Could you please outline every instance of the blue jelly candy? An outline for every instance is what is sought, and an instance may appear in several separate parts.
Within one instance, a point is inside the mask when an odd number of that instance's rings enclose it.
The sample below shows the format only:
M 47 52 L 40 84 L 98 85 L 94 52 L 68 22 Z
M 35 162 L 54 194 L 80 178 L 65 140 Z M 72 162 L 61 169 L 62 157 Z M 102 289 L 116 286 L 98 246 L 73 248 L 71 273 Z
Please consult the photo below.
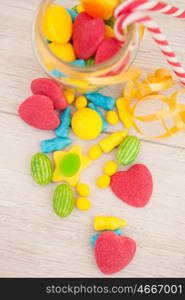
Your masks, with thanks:
M 81 59 L 78 59 L 70 63 L 73 65 L 81 67 L 85 67 L 86 65 L 85 60 Z
M 67 76 L 60 71 L 56 69 L 52 70 L 50 73 L 51 75 L 59 78 L 62 77 L 66 78 Z
M 103 126 L 102 127 L 102 131 L 106 131 L 107 130 L 109 125 L 108 124 L 104 117 L 102 112 L 92 103 L 90 103 L 89 102 L 88 107 L 96 111 L 100 116 L 101 117 Z
M 87 98 L 87 99 L 93 103 L 94 105 L 102 108 L 106 110 L 112 110 L 115 106 L 115 99 L 111 97 L 103 95 L 104 94 L 96 93 L 87 93 L 85 94 Z
M 55 133 L 57 137 L 61 137 L 65 138 L 68 137 L 70 129 L 71 121 L 71 108 L 69 107 L 67 107 L 62 113 L 60 117 L 60 120 L 61 122 L 59 126 L 55 131 Z
M 61 150 L 72 143 L 72 140 L 68 138 L 62 138 L 58 137 L 53 139 L 47 140 L 45 140 L 40 143 L 40 147 L 42 152 L 45 153 L 47 153 L 52 152 L 57 150 Z
M 71 9 L 66 8 L 68 9 L 67 10 L 71 17 L 72 21 L 74 21 L 78 15 L 78 14 L 75 10 Z
M 90 238 L 90 242 L 93 248 L 94 246 L 95 248 L 96 241 L 98 238 L 100 234 L 99 232 L 98 234 L 94 235 Z M 115 232 L 118 236 L 119 234 L 119 236 L 123 234 L 121 230 L 119 229 L 115 230 L 112 231 Z

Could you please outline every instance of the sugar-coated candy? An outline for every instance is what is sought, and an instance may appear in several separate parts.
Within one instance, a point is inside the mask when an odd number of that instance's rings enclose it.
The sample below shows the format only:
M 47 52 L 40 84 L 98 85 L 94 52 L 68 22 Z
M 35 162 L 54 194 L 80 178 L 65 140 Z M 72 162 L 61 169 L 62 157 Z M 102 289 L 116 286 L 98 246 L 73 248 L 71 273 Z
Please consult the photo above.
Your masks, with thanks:
M 102 175 L 98 177 L 96 183 L 97 186 L 101 189 L 107 188 L 109 186 L 110 182 L 110 176 L 106 175 Z
M 93 248 L 95 246 L 97 238 L 101 235 L 100 234 L 99 232 L 98 234 L 94 235 L 90 238 L 90 242 Z M 112 231 L 114 232 L 118 235 L 120 235 L 118 236 L 122 235 L 122 231 L 119 229 L 115 230 Z
M 109 38 L 104 39 L 98 47 L 97 52 L 96 50 L 95 60 L 95 64 L 99 64 L 104 62 L 111 58 L 119 52 L 122 47 L 121 44 L 117 39 L 113 37 L 109 37 Z
M 73 43 L 76 54 L 78 58 L 81 58 L 86 60 L 93 56 L 97 49 L 99 45 L 102 41 L 104 37 L 105 31 L 105 25 L 102 19 L 95 19 L 90 16 L 86 13 L 82 11 L 77 17 L 74 22 L 73 27 Z
M 104 153 L 108 153 L 110 152 L 119 145 L 120 145 L 120 144 L 125 137 L 127 136 L 128 132 L 126 131 L 121 131 L 111 134 L 107 137 L 99 142 L 99 144 L 101 148 L 101 149 Z
M 82 197 L 88 197 L 90 194 L 90 189 L 87 184 L 79 182 L 76 187 L 77 193 Z
M 70 15 L 67 10 L 63 7 L 59 5 L 53 5 L 48 7 L 44 15 L 43 20 L 43 28 L 44 36 L 48 39 L 55 43 L 64 44 L 68 42 L 71 38 L 72 32 L 72 20 Z
M 57 137 L 61 137 L 65 138 L 68 137 L 70 129 L 71 119 L 71 108 L 69 107 L 65 109 L 62 113 L 60 117 L 60 120 L 61 122 L 59 126 L 55 131 L 55 133 Z
M 77 97 L 75 101 L 75 106 L 77 109 L 81 109 L 87 107 L 88 102 L 86 97 L 82 95 L 78 97 Z
M 68 88 L 64 91 L 64 96 L 67 101 L 68 104 L 70 104 L 74 102 L 75 98 L 75 93 L 72 89 Z
M 53 198 L 53 207 L 56 214 L 60 217 L 65 217 L 69 216 L 72 212 L 74 208 L 74 193 L 72 189 L 69 185 L 64 183 L 65 184 L 60 184 L 55 190 Z
M 107 111 L 106 116 L 106 118 L 107 122 L 111 125 L 116 125 L 117 124 L 119 119 L 118 120 L 118 116 L 116 112 L 114 111 Z
M 31 82 L 31 89 L 33 94 L 40 95 L 44 95 L 49 97 L 53 102 L 54 108 L 57 109 L 65 109 L 68 105 L 68 104 L 64 96 L 63 91 L 56 81 L 47 78 L 37 78 Z
M 45 154 L 41 153 L 38 153 L 34 154 L 31 160 L 31 173 L 34 180 L 37 184 L 42 185 L 46 185 L 50 183 L 52 179 L 53 168 L 50 160 Z
M 73 62 L 76 58 L 74 49 L 72 44 L 71 43 L 61 44 L 56 43 L 53 42 L 47 46 L 50 48 L 50 49 L 55 55 L 61 59 L 66 62 Z
M 45 153 L 49 153 L 57 150 L 61 150 L 68 146 L 68 145 L 72 144 L 72 140 L 68 138 L 64 138 L 58 137 L 53 139 L 47 140 L 45 140 L 40 143 L 40 147 L 42 152 Z
M 111 38 L 115 37 L 115 35 L 114 31 L 112 27 L 108 25 L 105 25 L 105 38 Z
M 117 172 L 118 168 L 117 164 L 113 161 L 108 161 L 104 166 L 103 170 L 106 175 L 111 176 Z
M 131 262 L 135 255 L 136 251 L 136 242 L 132 239 L 128 237 L 123 236 L 119 236 L 115 233 L 111 231 L 107 231 L 102 233 L 101 233 L 97 240 L 96 239 L 95 250 L 95 257 L 97 265 L 102 273 L 108 275 L 118 272 L 123 269 Z
M 81 0 L 81 2 L 86 12 L 91 16 L 95 18 L 102 18 L 106 20 L 110 18 L 113 14 L 113 12 L 116 6 L 119 4 L 120 0 L 85 0 Z
M 91 202 L 87 199 L 82 197 L 78 197 L 76 200 L 76 206 L 79 210 L 86 211 L 90 209 L 91 207 Z
M 74 21 L 78 15 L 78 14 L 74 9 L 70 9 L 68 8 L 65 10 L 67 10 L 71 17 L 72 21 Z
M 94 145 L 89 149 L 88 154 L 89 158 L 92 160 L 96 160 L 102 155 L 102 151 L 99 145 Z
M 145 165 L 141 164 L 136 164 L 126 171 L 122 171 L 118 172 L 111 177 L 111 182 L 110 186 L 115 195 L 123 201 L 132 206 L 137 207 L 144 207 L 148 202 L 152 194 L 153 188 L 153 183 L 152 176 L 149 170 Z
M 133 122 L 132 121 L 132 116 L 131 116 L 126 108 L 125 103 L 124 104 L 125 99 L 123 98 L 118 98 L 116 101 L 116 106 L 118 110 L 119 117 L 122 122 L 126 128 L 130 128 L 131 127 Z
M 56 129 L 59 125 L 60 121 L 57 115 L 55 114 L 52 100 L 46 96 L 40 95 L 33 95 L 27 99 L 19 106 L 18 113 L 22 120 L 31 126 L 39 129 L 46 130 L 52 130 Z
M 95 111 L 89 108 L 84 108 L 75 112 L 72 118 L 72 129 L 75 134 L 80 138 L 86 140 L 95 139 L 100 133 L 102 129 L 102 120 L 98 113 Z
M 108 127 L 108 124 L 104 117 L 102 112 L 92 103 L 90 103 L 89 102 L 88 107 L 96 111 L 100 116 L 102 120 L 102 126 L 103 124 L 102 128 L 102 131 L 107 131 Z
M 95 217 L 94 218 L 94 228 L 96 231 L 109 230 L 115 230 L 120 228 L 126 225 L 126 221 L 113 216 L 106 216 L 108 217 L 102 216 L 97 216 Z
M 112 110 L 115 106 L 115 99 L 111 97 L 103 95 L 104 94 L 96 93 L 86 93 L 86 95 L 87 99 L 93 103 L 94 105 L 102 108 L 106 110 Z
M 136 158 L 139 152 L 141 147 L 141 143 L 139 139 L 137 137 L 133 136 L 127 136 L 121 143 L 117 151 L 117 153 L 116 155 L 118 163 L 124 166 L 126 166 L 132 163 Z

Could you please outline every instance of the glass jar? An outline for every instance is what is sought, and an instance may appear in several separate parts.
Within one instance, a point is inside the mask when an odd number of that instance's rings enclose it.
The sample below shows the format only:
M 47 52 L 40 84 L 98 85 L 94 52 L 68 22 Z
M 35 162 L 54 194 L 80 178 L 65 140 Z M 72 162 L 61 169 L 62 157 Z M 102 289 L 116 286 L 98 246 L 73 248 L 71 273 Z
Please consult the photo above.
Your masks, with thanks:
M 137 76 L 137 69 L 133 68 L 132 65 L 139 47 L 141 34 L 139 25 L 131 25 L 127 30 L 125 37 L 125 42 L 122 48 L 115 56 L 103 63 L 97 65 L 82 67 L 76 66 L 61 60 L 51 52 L 48 46 L 48 42 L 43 35 L 42 26 L 43 17 L 49 5 L 61 4 L 63 7 L 70 8 L 75 5 L 78 5 L 80 1 L 54 0 L 43 0 L 40 5 L 34 20 L 32 38 L 34 51 L 39 63 L 48 76 L 49 76 L 56 80 L 63 85 L 73 88 L 79 92 L 84 92 L 97 90 L 103 87 L 119 83 L 124 82 Z

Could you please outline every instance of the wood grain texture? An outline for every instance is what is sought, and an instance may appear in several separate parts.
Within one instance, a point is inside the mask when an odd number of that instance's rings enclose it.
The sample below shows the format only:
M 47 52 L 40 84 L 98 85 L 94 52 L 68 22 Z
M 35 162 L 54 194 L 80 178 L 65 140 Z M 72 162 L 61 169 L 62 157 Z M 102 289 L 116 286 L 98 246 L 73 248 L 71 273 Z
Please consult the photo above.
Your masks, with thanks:
M 1 126 L 0 135 L 0 259 L 0 277 L 104 277 L 96 267 L 92 249 L 89 242 L 91 235 L 95 233 L 92 226 L 92 220 L 95 215 L 114 215 L 126 219 L 128 224 L 124 229 L 124 234 L 134 238 L 137 242 L 138 247 L 137 254 L 133 262 L 123 271 L 112 277 L 185 277 L 185 203 L 184 199 L 185 191 L 184 177 L 185 169 L 185 141 L 184 134 L 179 134 L 169 139 L 159 141 L 142 138 L 142 150 L 136 162 L 147 164 L 154 176 L 154 193 L 149 205 L 141 209 L 132 208 L 118 200 L 109 189 L 101 192 L 95 187 L 95 181 L 106 161 L 114 158 L 114 153 L 105 156 L 83 173 L 82 180 L 91 186 L 92 192 L 90 199 L 94 207 L 88 212 L 82 212 L 75 210 L 72 216 L 64 220 L 57 217 L 52 211 L 52 195 L 56 185 L 52 184 L 46 187 L 37 186 L 30 177 L 29 162 L 32 155 L 39 150 L 39 141 L 52 137 L 54 133 L 48 133 L 33 129 L 22 122 L 17 115 L 17 108 L 20 102 L 30 95 L 29 86 L 31 80 L 43 74 L 38 65 L 33 54 L 31 43 L 31 27 L 34 13 L 40 0 L 0 0 L 0 71 L 1 81 L 0 122 Z M 152 72 L 157 67 L 167 66 L 157 48 L 148 34 L 146 34 L 135 63 L 146 72 Z M 182 62 L 185 66 L 184 46 L 185 38 L 182 21 L 168 18 L 164 16 L 160 18 L 156 16 Z M 83 142 L 73 137 L 74 143 L 82 145 L 85 153 L 94 142 Z M 121 86 L 107 88 L 106 93 L 120 96 Z M 168 1 L 178 6 L 185 7 L 184 0 Z M 69 6 L 76 1 L 69 1 Z M 117 129 L 123 128 L 120 123 Z

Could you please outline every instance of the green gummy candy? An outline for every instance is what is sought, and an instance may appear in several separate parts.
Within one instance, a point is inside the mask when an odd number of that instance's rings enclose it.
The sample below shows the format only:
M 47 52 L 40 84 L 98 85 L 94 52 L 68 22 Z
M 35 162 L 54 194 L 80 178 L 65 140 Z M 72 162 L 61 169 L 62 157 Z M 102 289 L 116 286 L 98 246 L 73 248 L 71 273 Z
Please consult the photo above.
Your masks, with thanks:
M 127 136 L 120 145 L 117 151 L 117 153 L 116 155 L 118 163 L 124 166 L 126 166 L 132 163 L 136 158 L 140 150 L 141 144 L 138 138 L 134 136 Z
M 69 216 L 72 212 L 74 208 L 74 193 L 71 187 L 67 184 L 60 184 L 55 190 L 53 198 L 53 207 L 55 212 L 58 216 L 63 218 Z
M 46 185 L 50 183 L 52 179 L 53 168 L 50 160 L 45 154 L 41 153 L 37 153 L 32 157 L 31 164 L 31 173 L 34 180 L 37 184 L 42 185 Z
M 73 153 L 69 153 L 61 160 L 60 165 L 60 170 L 61 174 L 67 177 L 70 177 L 74 175 L 79 171 L 81 162 L 80 163 L 80 158 L 78 154 Z
M 115 18 L 112 16 L 111 18 L 105 21 L 106 25 L 107 25 L 113 28 L 115 23 Z
M 94 65 L 94 62 L 95 58 L 94 57 L 90 57 L 89 59 L 85 61 L 86 66 L 90 66 Z

